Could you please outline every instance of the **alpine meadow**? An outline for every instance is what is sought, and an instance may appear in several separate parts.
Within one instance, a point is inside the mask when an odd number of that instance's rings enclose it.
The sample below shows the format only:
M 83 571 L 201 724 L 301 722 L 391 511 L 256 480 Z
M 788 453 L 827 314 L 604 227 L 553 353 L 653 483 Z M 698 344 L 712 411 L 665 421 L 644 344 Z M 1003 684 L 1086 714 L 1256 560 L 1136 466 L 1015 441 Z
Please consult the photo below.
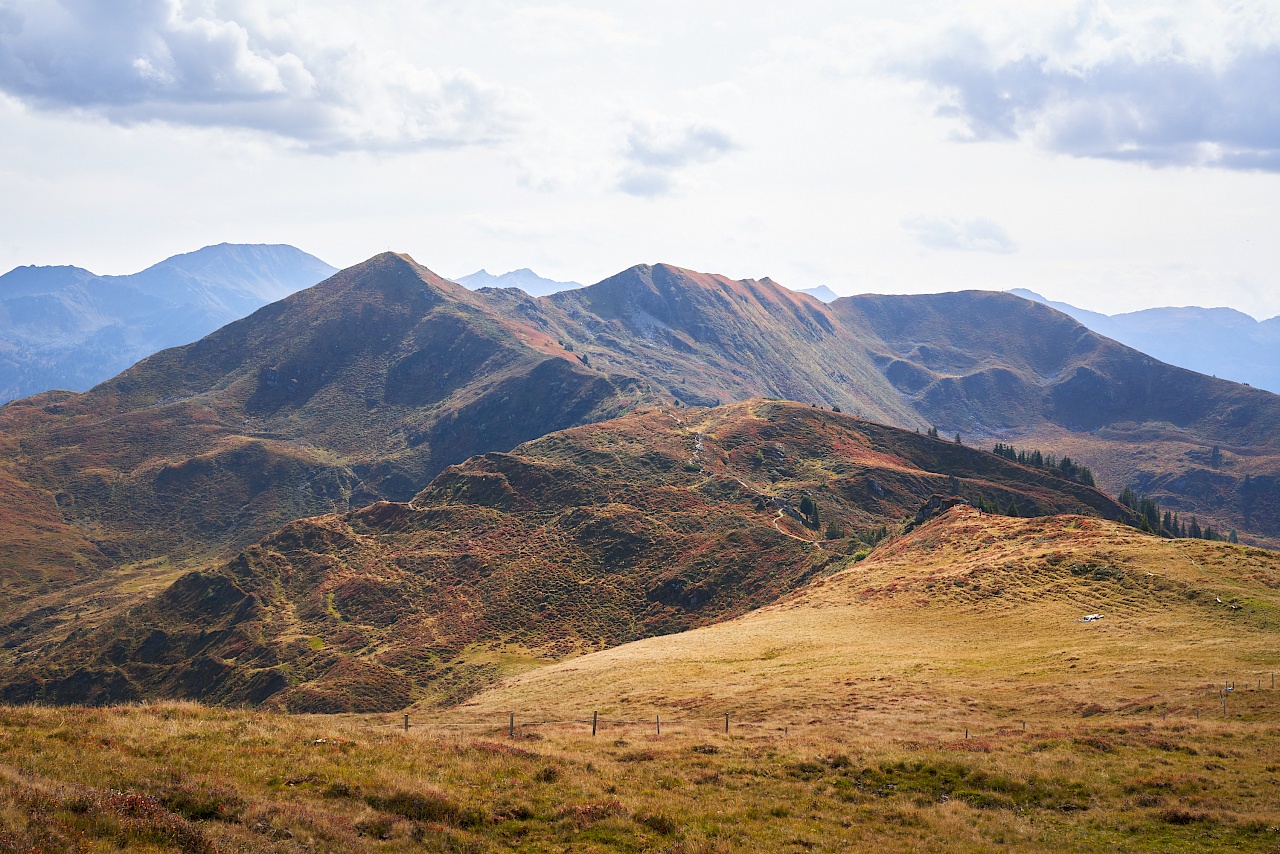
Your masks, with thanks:
M 1280 359 L 1279 14 L 1264 0 L 1172 6 L 1135 0 L 1097 2 L 705 3 L 677 7 L 508 0 L 469 3 L 0 0 L 0 344 L 0 854 L 59 852 L 1040 852 L 1280 852 Z

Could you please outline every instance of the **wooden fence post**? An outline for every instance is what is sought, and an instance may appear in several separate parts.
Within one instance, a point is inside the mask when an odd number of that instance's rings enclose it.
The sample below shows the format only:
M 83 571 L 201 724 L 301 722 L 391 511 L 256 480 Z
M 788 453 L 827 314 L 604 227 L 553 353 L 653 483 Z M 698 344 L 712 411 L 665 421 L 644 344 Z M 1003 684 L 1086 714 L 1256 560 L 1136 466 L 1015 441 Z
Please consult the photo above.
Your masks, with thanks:
M 725 713 L 725 733 L 728 734 L 729 732 L 729 713 Z
M 593 711 L 592 730 L 592 736 L 595 737 L 597 732 L 598 711 Z
M 405 713 L 404 718 L 404 729 L 407 733 L 409 729 L 409 715 Z
M 514 713 L 510 713 L 509 726 L 509 737 L 514 739 Z
M 661 731 L 660 716 L 655 714 L 655 720 L 656 724 L 657 734 L 659 736 L 661 735 Z

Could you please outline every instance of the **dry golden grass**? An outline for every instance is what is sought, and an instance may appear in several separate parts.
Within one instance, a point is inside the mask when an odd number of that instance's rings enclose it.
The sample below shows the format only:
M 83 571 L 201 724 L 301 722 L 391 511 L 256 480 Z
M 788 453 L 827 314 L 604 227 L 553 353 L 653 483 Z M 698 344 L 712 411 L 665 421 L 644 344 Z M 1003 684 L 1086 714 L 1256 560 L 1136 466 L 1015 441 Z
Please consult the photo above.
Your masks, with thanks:
M 1164 542 L 1100 520 L 1075 517 L 1016 520 L 959 509 L 877 550 L 871 558 L 770 608 L 718 626 L 627 645 L 516 676 L 456 709 L 417 709 L 407 733 L 399 716 L 294 716 L 170 705 L 108 709 L 0 709 L 0 850 L 109 850 L 138 845 L 156 850 L 889 851 L 1276 851 L 1280 842 L 1280 694 L 1272 689 L 1280 557 L 1254 549 L 1190 541 Z M 1216 688 L 1220 679 L 1235 679 L 1224 716 Z M 591 712 L 600 712 L 598 735 L 591 736 Z
M 1280 555 L 1256 549 L 1186 540 L 1161 540 L 1103 520 L 1071 516 L 1013 519 L 958 506 L 938 520 L 876 550 L 869 559 L 797 593 L 791 599 L 732 621 L 690 632 L 642 641 L 527 673 L 475 698 L 464 710 L 537 709 L 551 713 L 603 709 L 730 711 L 745 716 L 844 719 L 858 726 L 920 728 L 938 738 L 970 726 L 990 728 L 1013 721 L 1056 718 L 1096 704 L 1110 710 L 1184 714 L 1215 709 L 1217 682 L 1253 683 L 1280 668 L 1276 639 L 1280 620 Z M 1103 620 L 1084 624 L 1082 616 L 1102 612 Z

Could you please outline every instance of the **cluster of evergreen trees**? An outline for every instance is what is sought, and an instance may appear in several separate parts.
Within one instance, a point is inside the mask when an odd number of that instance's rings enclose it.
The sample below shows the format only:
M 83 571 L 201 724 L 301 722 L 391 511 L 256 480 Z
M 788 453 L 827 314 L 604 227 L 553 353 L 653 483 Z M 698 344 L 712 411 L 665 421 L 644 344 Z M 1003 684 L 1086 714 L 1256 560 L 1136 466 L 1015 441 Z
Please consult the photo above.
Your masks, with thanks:
M 1071 460 L 1068 456 L 1064 456 L 1059 460 L 1052 454 L 1045 456 L 1038 450 L 1020 451 L 1011 445 L 997 443 L 992 451 L 997 455 L 1027 466 L 1046 469 L 1056 475 L 1077 483 L 1092 487 L 1097 486 L 1090 469 Z
M 1156 502 L 1149 497 L 1136 495 L 1131 488 L 1126 486 L 1119 497 L 1119 502 L 1132 510 L 1140 516 L 1139 529 L 1162 536 L 1172 538 L 1189 538 L 1219 541 L 1238 542 L 1237 530 L 1233 529 L 1225 536 L 1208 524 L 1203 530 L 1194 516 L 1189 524 L 1180 520 L 1177 514 L 1162 510 Z
M 1010 497 L 1008 503 L 1002 506 L 997 499 L 989 499 L 985 496 L 981 495 L 976 499 L 970 502 L 973 506 L 986 513 L 997 515 L 1001 515 L 1018 518 L 1023 515 L 1014 499 Z M 1031 516 L 1038 515 L 1032 511 Z

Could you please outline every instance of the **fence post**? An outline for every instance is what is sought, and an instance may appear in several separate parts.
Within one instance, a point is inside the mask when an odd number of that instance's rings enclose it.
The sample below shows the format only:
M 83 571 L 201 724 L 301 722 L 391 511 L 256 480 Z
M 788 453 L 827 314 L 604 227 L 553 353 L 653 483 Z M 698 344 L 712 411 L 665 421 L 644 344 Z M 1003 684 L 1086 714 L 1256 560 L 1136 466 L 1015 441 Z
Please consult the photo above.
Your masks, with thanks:
M 593 711 L 592 730 L 592 736 L 595 737 L 597 732 L 598 711 Z
M 409 729 L 409 715 L 405 713 L 404 718 L 404 729 L 407 733 Z
M 965 729 L 965 739 L 969 739 L 969 731 L 967 726 Z
M 660 715 L 655 715 L 655 719 L 657 732 L 657 735 L 660 736 L 661 732 Z
M 510 713 L 509 726 L 509 737 L 514 739 L 514 713 Z
M 725 713 L 725 733 L 728 734 L 729 732 L 729 713 Z

